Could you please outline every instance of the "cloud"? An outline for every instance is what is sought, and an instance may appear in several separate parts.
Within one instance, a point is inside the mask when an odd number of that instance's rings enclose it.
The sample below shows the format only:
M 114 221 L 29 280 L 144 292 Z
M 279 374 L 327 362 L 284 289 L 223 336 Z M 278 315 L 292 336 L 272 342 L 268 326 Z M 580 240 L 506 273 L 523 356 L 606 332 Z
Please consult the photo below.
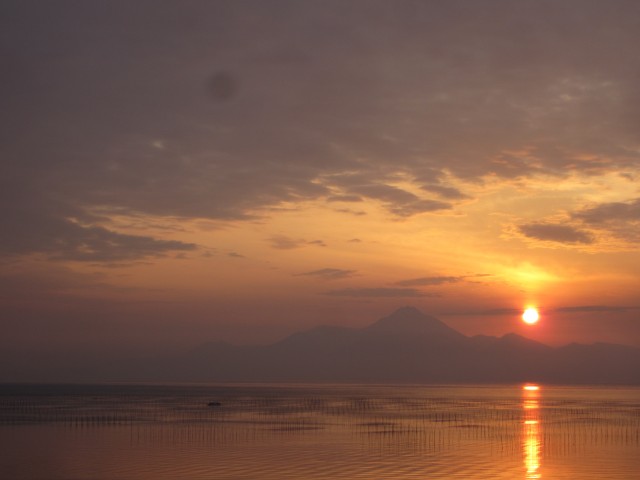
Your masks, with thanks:
M 489 316 L 516 315 L 520 315 L 523 311 L 518 309 L 512 308 L 491 308 L 493 309 L 477 310 L 470 310 L 454 312 L 447 313 L 450 315 Z
M 605 203 L 584 209 L 573 214 L 573 217 L 589 224 L 599 225 L 611 222 L 625 221 L 626 222 L 640 222 L 640 198 L 636 199 L 628 202 L 615 202 Z
M 441 285 L 447 283 L 455 283 L 463 280 L 466 277 L 458 276 L 434 276 L 430 277 L 423 277 L 399 281 L 394 283 L 397 285 L 409 287 L 412 286 L 422 286 Z
M 362 185 L 352 186 L 351 190 L 366 197 L 384 201 L 393 204 L 397 204 L 401 205 L 406 204 L 410 204 L 419 200 L 419 197 L 405 190 L 393 186 L 382 184 L 372 184 L 368 185 Z
M 368 214 L 364 211 L 357 211 L 349 209 L 338 209 L 335 211 L 342 213 L 344 213 L 356 216 L 364 216 Z
M 434 294 L 429 294 L 416 289 L 408 288 L 347 288 L 343 289 L 332 290 L 324 293 L 325 295 L 337 297 L 369 297 L 384 298 L 407 297 L 416 297 L 437 296 Z
M 180 241 L 159 239 L 146 235 L 134 235 L 121 233 L 101 226 L 82 224 L 67 218 L 62 218 L 53 211 L 35 211 L 23 206 L 8 207 L 5 218 L 12 229 L 3 229 L 0 235 L 0 254 L 9 255 L 22 255 L 36 253 L 41 253 L 52 259 L 77 261 L 108 262 L 131 261 L 151 257 L 163 256 L 171 252 L 184 252 L 197 250 L 197 245 Z
M 586 306 L 581 306 L 561 307 L 554 310 L 555 312 L 564 313 L 594 312 L 619 312 L 639 309 L 640 307 L 619 306 L 601 305 L 584 305 Z
M 390 212 L 400 217 L 409 217 L 418 214 L 433 212 L 441 210 L 446 210 L 451 208 L 450 204 L 444 202 L 433 200 L 419 200 L 414 202 L 403 204 L 390 205 L 388 208 Z
M 269 242 L 273 248 L 283 250 L 287 250 L 299 248 L 309 245 L 313 245 L 323 247 L 327 247 L 326 243 L 322 240 L 316 239 L 317 240 L 294 239 L 285 235 L 275 235 L 269 238 Z
M 304 246 L 307 242 L 303 240 L 299 240 L 293 239 L 284 235 L 273 235 L 269 240 L 272 247 L 276 249 L 284 250 L 295 249 Z
M 581 221 L 591 228 L 599 230 L 630 243 L 635 243 L 640 240 L 640 198 L 635 199 L 627 202 L 610 202 L 588 207 L 573 213 L 571 218 Z
M 572 244 L 578 243 L 585 244 L 589 244 L 595 242 L 591 234 L 568 225 L 564 225 L 545 223 L 533 223 L 531 224 L 525 224 L 518 227 L 521 233 L 528 237 L 544 241 L 549 241 Z
M 621 312 L 640 309 L 640 306 L 623 306 L 601 305 L 584 305 L 580 306 L 571 306 L 554 308 L 549 310 L 549 312 L 564 313 L 579 313 L 583 312 L 590 313 L 596 313 L 600 312 L 604 313 L 611 312 Z M 450 315 L 489 316 L 495 315 L 498 316 L 506 315 L 517 316 L 521 315 L 523 311 L 521 309 L 509 308 L 495 308 L 493 309 L 464 311 L 449 313 Z
M 82 261 L 103 261 L 108 262 L 122 260 L 131 260 L 148 257 L 157 256 L 176 251 L 180 252 L 196 250 L 197 245 L 173 240 L 160 240 L 148 236 L 130 235 L 114 232 L 101 227 L 92 226 L 73 228 L 73 235 L 66 238 L 59 237 L 58 241 L 64 243 L 55 251 L 50 256 L 55 259 Z
M 400 188 L 384 184 L 370 184 L 368 185 L 358 185 L 350 187 L 350 191 L 371 199 L 382 201 L 390 212 L 400 217 L 409 217 L 417 214 L 449 209 L 451 208 L 451 204 L 440 201 L 427 199 L 422 199 L 414 194 Z
M 327 280 L 336 280 L 351 277 L 357 274 L 355 270 L 340 269 L 332 268 L 325 268 L 317 270 L 297 274 L 297 276 L 311 276 L 321 278 Z
M 456 2 L 329 2 L 274 3 L 270 2 L 203 2 L 191 7 L 142 1 L 116 9 L 90 1 L 75 9 L 47 6 L 38 17 L 18 2 L 1 16 L 3 65 L 0 143 L 4 160 L 0 180 L 1 204 L 14 206 L 25 202 L 37 212 L 59 203 L 46 219 L 13 217 L 4 220 L 3 229 L 20 233 L 15 240 L 43 253 L 52 249 L 40 241 L 49 231 L 45 221 L 62 222 L 81 211 L 192 219 L 245 221 L 261 217 L 276 206 L 313 200 L 350 202 L 362 198 L 380 202 L 399 218 L 451 209 L 465 194 L 441 181 L 445 178 L 480 185 L 487 179 L 517 179 L 540 174 L 558 178 L 571 174 L 589 175 L 636 170 L 640 154 L 628 146 L 638 143 L 640 88 L 635 69 L 640 33 L 635 2 L 623 2 L 615 8 L 595 0 L 569 0 L 562 2 L 492 2 L 491 16 L 482 1 L 460 7 Z M 67 240 L 73 246 L 89 236 L 91 257 L 123 256 L 108 244 L 133 243 L 142 255 L 191 247 L 154 239 L 125 239 L 105 232 L 75 230 Z M 595 225 L 606 211 L 618 218 L 633 217 L 634 203 L 581 211 L 575 217 Z M 400 181 L 411 183 L 427 197 L 393 186 Z M 0 252 L 14 251 L 13 239 L 1 238 Z M 255 29 L 244 29 L 247 17 L 256 19 Z M 575 232 L 573 243 L 585 243 L 587 237 Z M 96 221 L 82 223 L 87 227 L 108 228 Z M 562 234 L 547 232 L 556 241 L 567 241 Z
M 327 196 L 327 201 L 332 202 L 351 202 L 349 203 L 358 202 L 362 202 L 363 200 L 361 196 L 357 195 L 348 195 L 344 194 L 346 195 L 332 195 L 328 197 Z
M 442 198 L 449 200 L 458 200 L 465 199 L 469 198 L 469 197 L 456 188 L 447 186 L 430 184 L 425 184 L 420 186 L 421 189 L 430 193 L 434 193 Z
M 63 297 L 70 292 L 94 290 L 116 289 L 105 282 L 105 275 L 97 273 L 80 273 L 67 268 L 58 263 L 45 270 L 36 269 L 29 265 L 21 265 L 3 266 L 3 270 L 0 274 L 0 297 L 6 303 L 23 297 L 33 300 L 48 296 Z
M 310 245 L 314 245 L 322 247 L 326 247 L 327 246 L 326 243 L 322 240 L 317 239 L 315 240 L 307 241 L 306 243 Z

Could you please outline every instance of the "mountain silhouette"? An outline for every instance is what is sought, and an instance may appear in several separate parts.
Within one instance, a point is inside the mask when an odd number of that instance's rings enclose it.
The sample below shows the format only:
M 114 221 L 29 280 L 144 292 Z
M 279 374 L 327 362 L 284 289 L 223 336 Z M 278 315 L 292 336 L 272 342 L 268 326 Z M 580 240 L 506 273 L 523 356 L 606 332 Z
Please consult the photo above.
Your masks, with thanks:
M 513 333 L 498 337 L 482 335 L 470 337 L 464 335 L 439 320 L 412 307 L 404 307 L 364 328 L 351 328 L 335 326 L 321 326 L 293 334 L 271 345 L 257 346 L 235 346 L 225 342 L 209 342 L 183 353 L 135 361 L 111 361 L 103 365 L 77 362 L 64 368 L 65 378 L 47 378 L 58 381 L 258 382 L 348 382 L 371 383 L 504 383 L 529 382 L 575 384 L 640 384 L 640 348 L 600 343 L 589 345 L 572 344 L 561 347 L 551 347 Z
M 396 336 L 417 335 L 424 338 L 434 338 L 454 340 L 460 340 L 466 337 L 436 318 L 423 313 L 415 307 L 407 306 L 397 310 L 390 315 L 381 319 L 363 330 L 366 332 Z
M 436 318 L 425 314 L 413 307 L 404 307 L 364 328 L 351 328 L 335 326 L 321 326 L 293 334 L 278 342 L 265 346 L 234 346 L 224 343 L 206 344 L 191 352 L 158 362 L 145 368 L 145 380 L 202 381 L 359 382 L 382 383 L 500 383 L 523 382 L 615 384 L 640 384 L 640 349 L 626 346 L 605 344 L 581 345 L 575 344 L 554 348 L 513 333 L 501 337 L 481 336 L 467 337 Z

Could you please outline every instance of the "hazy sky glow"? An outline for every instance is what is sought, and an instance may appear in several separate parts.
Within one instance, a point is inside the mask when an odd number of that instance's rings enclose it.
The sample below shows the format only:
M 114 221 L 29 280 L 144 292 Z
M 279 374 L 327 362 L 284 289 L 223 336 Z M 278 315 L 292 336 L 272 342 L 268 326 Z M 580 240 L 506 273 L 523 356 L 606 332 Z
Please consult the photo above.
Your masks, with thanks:
M 6 356 L 48 350 L 181 347 L 219 338 L 238 343 L 266 342 L 317 324 L 363 326 L 403 305 L 413 305 L 467 334 L 501 334 L 512 331 L 552 344 L 603 341 L 640 345 L 640 3 L 634 0 L 438 1 L 39 1 L 5 1 L 0 8 L 1 96 L 0 191 L 3 225 L 0 235 L 1 348 Z M 519 320 L 526 305 L 539 307 L 540 323 L 529 328 Z

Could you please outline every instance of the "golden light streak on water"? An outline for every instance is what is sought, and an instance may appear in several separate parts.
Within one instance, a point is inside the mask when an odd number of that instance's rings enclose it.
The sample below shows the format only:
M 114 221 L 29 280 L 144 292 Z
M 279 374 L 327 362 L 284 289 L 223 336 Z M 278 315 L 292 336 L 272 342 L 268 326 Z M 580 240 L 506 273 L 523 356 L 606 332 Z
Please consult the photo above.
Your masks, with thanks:
M 61 480 L 94 478 L 96 471 L 109 480 L 240 479 L 282 480 L 425 479 L 438 480 L 535 479 L 574 480 L 635 479 L 640 468 L 640 387 L 596 387 L 519 385 L 515 386 L 441 386 L 271 385 L 0 385 L 0 477 L 15 480 Z M 209 407 L 211 401 L 219 401 L 221 406 Z
M 541 439 L 539 409 L 539 401 L 540 389 L 538 385 L 528 384 L 523 387 L 523 408 L 524 412 L 523 431 L 523 442 L 524 464 L 526 472 L 525 479 L 538 479 L 542 478 L 540 471 L 541 463 Z

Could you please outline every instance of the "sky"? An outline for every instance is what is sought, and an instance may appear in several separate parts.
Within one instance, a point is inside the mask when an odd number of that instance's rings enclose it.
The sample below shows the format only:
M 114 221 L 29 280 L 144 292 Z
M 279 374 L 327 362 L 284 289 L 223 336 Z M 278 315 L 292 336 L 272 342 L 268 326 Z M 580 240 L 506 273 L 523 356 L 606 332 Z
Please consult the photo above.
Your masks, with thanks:
M 517 333 L 550 344 L 609 342 L 640 346 L 640 8 L 636 0 L 349 1 L 40 1 L 8 0 L 0 5 L 0 210 L 0 348 L 4 359 L 18 359 L 36 352 L 107 351 L 166 351 L 221 340 L 237 344 L 265 344 L 322 323 L 360 328 L 404 305 L 412 305 L 468 335 Z M 528 305 L 539 307 L 541 322 L 525 326 L 519 316 Z

